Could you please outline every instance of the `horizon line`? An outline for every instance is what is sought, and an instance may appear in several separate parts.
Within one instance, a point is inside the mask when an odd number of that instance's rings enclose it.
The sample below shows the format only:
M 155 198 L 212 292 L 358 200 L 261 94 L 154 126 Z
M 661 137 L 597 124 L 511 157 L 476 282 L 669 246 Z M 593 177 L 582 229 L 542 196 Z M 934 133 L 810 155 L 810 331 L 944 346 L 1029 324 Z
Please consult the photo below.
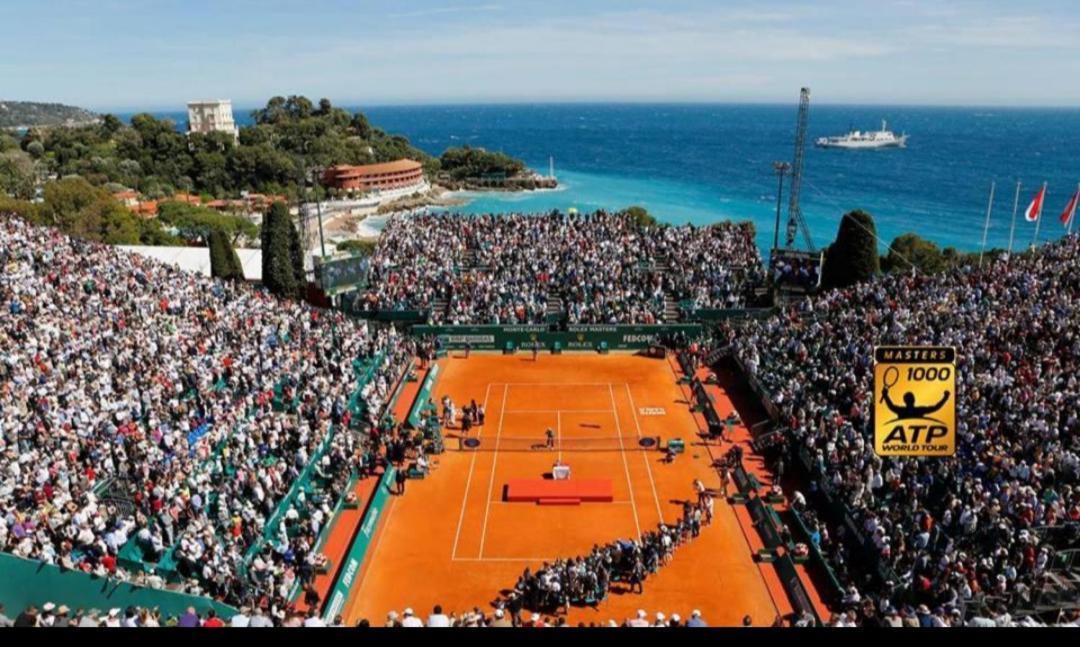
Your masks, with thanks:
M 465 107 L 503 106 L 514 107 L 537 106 L 755 106 L 781 107 L 798 106 L 797 96 L 790 101 L 690 100 L 642 100 L 616 99 L 546 100 L 542 101 L 522 100 L 451 101 L 396 101 L 367 103 L 357 100 L 330 101 L 334 107 L 355 109 L 386 108 Z M 1080 110 L 1080 106 L 1044 104 L 939 103 L 849 102 L 818 101 L 813 104 L 820 107 L 881 107 L 904 108 L 1027 110 L 1052 110 L 1075 111 Z M 134 108 L 130 106 L 92 107 L 88 105 L 83 108 L 99 114 L 131 114 L 159 112 L 186 112 L 186 102 L 179 105 L 172 104 Z M 246 105 L 232 101 L 234 111 L 249 112 L 263 108 L 266 104 Z M 20 101 L 16 99 L 0 99 L 0 101 Z M 315 99 L 309 97 L 316 104 L 322 97 Z M 291 95 L 272 95 L 287 97 Z

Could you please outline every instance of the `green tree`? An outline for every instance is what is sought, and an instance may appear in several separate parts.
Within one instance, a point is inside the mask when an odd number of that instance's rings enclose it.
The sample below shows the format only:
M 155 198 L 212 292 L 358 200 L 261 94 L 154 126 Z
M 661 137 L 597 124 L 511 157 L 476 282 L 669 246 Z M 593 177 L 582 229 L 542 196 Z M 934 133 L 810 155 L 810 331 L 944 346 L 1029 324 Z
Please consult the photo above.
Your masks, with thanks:
M 440 169 L 450 174 L 452 178 L 457 179 L 495 177 L 511 177 L 521 174 L 525 169 L 524 163 L 500 152 L 493 152 L 478 148 L 464 147 L 457 148 L 448 148 L 439 159 Z M 404 146 L 409 145 L 405 142 L 395 142 Z
M 262 266 L 262 280 L 268 290 L 279 297 L 292 298 L 298 294 L 299 286 L 296 276 L 290 233 L 292 226 L 288 209 L 283 203 L 275 202 L 265 214 L 261 232 Z
M 303 296 L 306 286 L 306 273 L 304 269 L 304 253 L 298 231 L 290 218 L 288 221 L 288 229 L 290 257 L 295 278 L 298 288 L 298 296 Z
M 136 244 L 140 242 L 139 219 L 118 202 L 105 190 L 94 186 L 81 177 L 70 177 L 46 184 L 44 190 L 44 203 L 39 211 L 38 221 L 55 227 L 72 236 L 114 244 Z
M 112 245 L 132 245 L 141 243 L 140 218 L 129 211 L 120 204 L 113 202 L 101 216 L 101 224 L 100 241 Z
M 120 130 L 123 126 L 123 124 L 119 118 L 112 114 L 106 114 L 102 119 L 101 127 L 106 139 L 110 137 Z
M 250 240 L 255 240 L 258 235 L 258 227 L 247 218 L 226 214 L 207 208 L 176 201 L 165 201 L 159 204 L 158 220 L 164 224 L 175 228 L 182 237 L 189 239 L 198 238 L 207 239 L 213 230 L 221 230 L 232 242 L 241 237 Z
M 16 147 L 0 153 L 0 193 L 6 193 L 14 197 L 22 199 L 29 199 L 33 197 L 37 178 L 34 159 L 30 155 Z
M 208 242 L 212 276 L 232 281 L 242 281 L 244 276 L 241 262 L 227 235 L 220 229 L 215 228 L 210 231 Z
M 354 256 L 369 256 L 373 254 L 377 246 L 377 241 L 369 239 L 351 239 L 337 243 L 336 250 L 349 253 Z
M 822 277 L 824 287 L 842 287 L 873 278 L 880 270 L 880 265 L 877 248 L 876 228 L 872 215 L 860 210 L 856 210 L 844 215 L 840 223 L 836 239 L 826 252 Z
M 40 209 L 38 205 L 26 200 L 20 200 L 8 197 L 0 193 L 0 214 L 13 214 L 29 222 L 37 223 L 41 222 Z
M 353 117 L 350 126 L 361 139 L 367 140 L 371 137 L 372 129 L 366 116 L 362 112 L 357 112 Z
M 943 252 L 935 243 L 924 239 L 914 233 L 906 233 L 893 240 L 888 253 L 882 260 L 882 269 L 887 272 L 899 273 L 910 272 L 913 265 L 920 272 L 930 274 L 942 271 L 951 264 Z M 952 250 L 953 257 L 956 250 Z
M 7 134 L 0 132 L 0 153 L 10 150 L 19 149 L 20 147 L 19 142 L 14 138 Z
M 41 141 L 30 141 L 26 146 L 26 152 L 31 155 L 35 159 L 40 159 L 45 153 L 45 148 Z
M 635 205 L 627 208 L 625 212 L 636 225 L 640 227 L 655 226 L 657 223 L 656 219 L 643 207 Z
M 155 218 L 141 218 L 139 221 L 139 240 L 142 245 L 163 246 L 181 246 L 185 244 L 185 240 L 166 231 L 159 219 Z

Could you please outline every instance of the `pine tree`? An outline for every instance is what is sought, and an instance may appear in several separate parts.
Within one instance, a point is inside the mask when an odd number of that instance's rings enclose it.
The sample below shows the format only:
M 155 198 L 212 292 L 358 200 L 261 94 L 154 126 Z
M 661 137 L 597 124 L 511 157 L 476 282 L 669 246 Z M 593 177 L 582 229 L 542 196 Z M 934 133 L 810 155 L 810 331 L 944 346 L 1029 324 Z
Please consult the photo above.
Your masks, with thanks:
M 840 223 L 836 240 L 826 252 L 822 278 L 824 287 L 843 287 L 872 278 L 881 270 L 877 247 L 876 227 L 872 216 L 864 211 L 857 210 L 844 215 Z
M 304 266 L 303 250 L 300 238 L 297 229 L 290 219 L 288 223 L 289 249 L 291 266 L 295 281 L 298 297 L 303 297 L 306 291 L 307 284 Z
M 242 264 L 236 252 L 225 233 L 220 229 L 215 228 L 210 231 L 208 242 L 211 262 L 211 272 L 214 277 L 235 281 L 244 279 Z
M 261 236 L 263 283 L 271 293 L 284 298 L 294 298 L 298 293 L 298 288 L 290 230 L 295 234 L 291 224 L 288 209 L 284 203 L 275 202 L 266 213 L 263 222 Z

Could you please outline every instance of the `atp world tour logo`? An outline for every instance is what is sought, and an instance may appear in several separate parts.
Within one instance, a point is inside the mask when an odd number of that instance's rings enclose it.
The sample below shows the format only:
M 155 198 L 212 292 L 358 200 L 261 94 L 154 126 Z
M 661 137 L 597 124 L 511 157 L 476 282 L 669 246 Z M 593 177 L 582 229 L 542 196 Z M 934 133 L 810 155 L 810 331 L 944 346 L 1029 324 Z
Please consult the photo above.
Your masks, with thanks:
M 875 451 L 880 456 L 951 456 L 955 454 L 956 444 L 955 408 L 956 388 L 955 350 L 950 347 L 907 347 L 884 346 L 875 348 L 874 383 L 874 410 Z

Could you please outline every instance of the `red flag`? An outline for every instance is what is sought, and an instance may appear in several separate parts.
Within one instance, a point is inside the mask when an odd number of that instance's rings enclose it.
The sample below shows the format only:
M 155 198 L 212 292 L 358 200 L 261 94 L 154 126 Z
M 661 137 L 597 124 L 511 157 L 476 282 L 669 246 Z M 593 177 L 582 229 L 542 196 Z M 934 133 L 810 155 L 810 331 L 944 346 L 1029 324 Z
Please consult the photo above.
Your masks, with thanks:
M 1038 220 L 1042 210 L 1046 189 L 1045 184 L 1036 195 L 1025 211 L 1025 220 L 1029 222 L 1034 222 Z
M 1063 225 L 1067 226 L 1075 215 L 1080 197 L 1080 188 L 1078 188 L 1065 208 L 1060 217 L 1060 221 Z

